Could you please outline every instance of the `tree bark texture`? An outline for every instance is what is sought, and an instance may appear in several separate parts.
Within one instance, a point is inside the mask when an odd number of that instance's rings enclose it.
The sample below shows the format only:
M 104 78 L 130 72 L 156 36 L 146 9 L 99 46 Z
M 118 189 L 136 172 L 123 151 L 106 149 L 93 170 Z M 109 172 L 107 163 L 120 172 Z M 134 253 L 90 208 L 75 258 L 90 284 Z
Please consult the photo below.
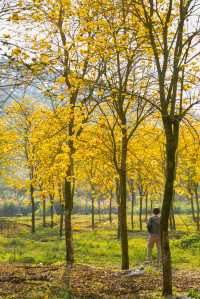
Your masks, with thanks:
M 32 213 L 32 222 L 31 220 L 32 226 L 32 233 L 35 233 L 35 203 L 34 192 L 34 188 L 31 182 L 30 187 L 30 195 L 31 199 Z
M 166 138 L 166 176 L 163 201 L 161 215 L 161 248 L 162 252 L 163 274 L 163 296 L 172 295 L 172 279 L 171 258 L 171 254 L 170 250 L 169 241 L 168 226 L 171 208 L 173 200 L 174 192 L 175 169 L 176 167 L 176 152 L 178 144 L 179 129 L 179 125 L 178 121 L 174 122 L 168 118 L 163 120 L 165 130 Z

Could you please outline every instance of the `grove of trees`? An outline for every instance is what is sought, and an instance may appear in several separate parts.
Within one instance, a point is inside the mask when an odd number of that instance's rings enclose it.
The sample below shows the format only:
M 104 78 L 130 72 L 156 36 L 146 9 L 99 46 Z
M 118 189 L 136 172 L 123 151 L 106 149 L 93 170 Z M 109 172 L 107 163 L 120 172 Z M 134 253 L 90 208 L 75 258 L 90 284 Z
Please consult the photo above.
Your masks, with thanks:
M 91 203 L 91 227 L 95 230 L 95 202 L 101 203 L 102 196 L 108 203 L 110 212 L 109 219 L 112 224 L 112 208 L 114 201 L 117 208 L 118 223 L 117 234 L 121 244 L 121 269 L 129 269 L 129 256 L 127 214 L 131 216 L 132 229 L 134 229 L 134 208 L 136 197 L 139 201 L 140 230 L 143 230 L 142 211 L 146 207 L 146 221 L 150 210 L 154 205 L 162 206 L 161 225 L 161 239 L 163 274 L 163 296 L 172 295 L 172 272 L 168 230 L 175 227 L 173 206 L 177 198 L 187 199 L 191 206 L 192 215 L 197 231 L 200 231 L 199 168 L 199 91 L 200 66 L 199 61 L 199 46 L 200 28 L 199 24 L 200 8 L 197 0 L 141 0 L 137 1 L 87 0 L 78 1 L 60 0 L 18 0 L 12 8 L 5 0 L 7 33 L 3 32 L 1 54 L 5 62 L 5 67 L 14 75 L 9 78 L 9 85 L 24 91 L 20 96 L 14 93 L 4 106 L 0 122 L 0 150 L 1 176 L 7 185 L 24 192 L 30 199 L 31 206 L 32 234 L 38 229 L 35 219 L 36 199 L 40 201 L 43 212 L 43 223 L 45 227 L 46 203 L 50 203 L 52 228 L 54 223 L 54 204 L 60 204 L 60 235 L 65 234 L 67 264 L 74 264 L 72 215 L 75 192 L 82 192 Z M 31 86 L 38 91 L 38 96 L 31 96 L 25 92 Z M 131 210 L 127 211 L 127 203 L 131 197 Z

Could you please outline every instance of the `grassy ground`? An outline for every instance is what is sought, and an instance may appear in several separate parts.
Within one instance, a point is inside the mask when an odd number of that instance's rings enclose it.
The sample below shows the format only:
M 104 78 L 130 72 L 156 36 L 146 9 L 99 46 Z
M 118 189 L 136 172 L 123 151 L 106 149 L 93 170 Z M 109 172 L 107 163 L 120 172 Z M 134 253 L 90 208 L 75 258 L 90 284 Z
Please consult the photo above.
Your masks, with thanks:
M 30 217 L 19 218 L 0 218 L 0 272 L 8 272 L 6 278 L 1 279 L 2 275 L 0 274 L 0 298 L 21 298 L 19 299 L 32 298 L 68 298 L 63 295 L 58 296 L 58 291 L 62 293 L 64 289 L 60 286 L 61 282 L 59 281 L 65 259 L 65 241 L 59 237 L 59 218 L 55 216 L 55 224 L 52 230 L 49 225 L 45 228 L 42 227 L 42 220 L 39 216 L 36 221 L 36 233 L 31 235 Z M 72 275 L 73 287 L 73 292 L 95 294 L 94 297 L 83 297 L 86 298 L 98 298 L 95 292 L 104 294 L 102 298 L 132 298 L 133 293 L 138 289 L 142 291 L 147 290 L 151 297 L 144 297 L 143 294 L 141 298 L 160 298 L 161 280 L 160 272 L 150 267 L 144 276 L 137 280 L 125 278 L 120 271 L 121 256 L 120 253 L 120 243 L 116 236 L 116 218 L 114 217 L 112 225 L 107 221 L 106 216 L 102 217 L 101 222 L 97 222 L 94 232 L 91 229 L 91 220 L 89 216 L 84 216 L 74 215 L 73 222 L 75 259 L 77 265 L 73 271 Z M 171 243 L 173 266 L 176 270 L 175 284 L 177 288 L 178 292 L 184 292 L 184 294 L 194 294 L 193 298 L 200 298 L 198 284 L 200 274 L 199 270 L 200 264 L 200 234 L 195 233 L 195 228 L 190 217 L 183 215 L 176 218 L 177 226 L 177 232 L 171 232 Z M 147 234 L 144 222 L 144 231 L 140 233 L 138 225 L 135 225 L 133 232 L 130 228 L 130 223 L 128 223 L 129 229 L 129 251 L 131 268 L 142 264 L 146 258 L 146 252 Z M 123 295 L 111 297 L 103 297 L 105 293 L 113 294 L 119 294 L 132 294 L 131 297 L 127 297 Z M 3 292 L 6 288 L 11 293 L 6 297 Z M 44 297 L 47 292 L 52 295 Z M 121 274 L 117 278 L 115 273 Z M 157 253 L 154 250 L 154 259 Z M 48 225 L 51 220 L 47 218 Z M 111 268 L 115 272 L 109 272 Z M 56 272 L 52 267 L 56 267 Z M 188 277 L 192 277 L 190 281 Z M 139 221 L 135 219 L 136 223 Z M 64 291 L 65 295 L 68 293 Z
M 17 262 L 39 264 L 37 263 L 48 264 L 64 263 L 65 257 L 65 247 L 64 240 L 60 240 L 59 235 L 58 218 L 56 219 L 54 228 L 42 228 L 41 219 L 37 218 L 37 229 L 35 235 L 30 234 L 29 218 L 13 218 L 8 220 L 12 222 L 12 226 L 4 227 L 3 233 L 0 236 L 0 262 Z M 73 216 L 74 238 L 74 242 L 75 258 L 77 263 L 82 263 L 91 265 L 116 268 L 120 269 L 120 243 L 116 237 L 116 221 L 111 225 L 104 219 L 96 225 L 96 228 L 93 232 L 90 227 L 90 217 L 86 216 Z M 184 222 L 187 221 L 187 228 L 184 226 L 183 221 L 177 218 L 178 231 L 171 234 L 171 244 L 173 265 L 177 268 L 190 268 L 192 269 L 200 267 L 200 236 L 193 232 L 189 234 L 188 228 L 193 229 L 190 219 L 185 217 Z M 135 231 L 129 231 L 129 250 L 131 267 L 141 263 L 145 260 L 146 254 L 147 232 L 138 232 L 138 227 L 135 227 Z

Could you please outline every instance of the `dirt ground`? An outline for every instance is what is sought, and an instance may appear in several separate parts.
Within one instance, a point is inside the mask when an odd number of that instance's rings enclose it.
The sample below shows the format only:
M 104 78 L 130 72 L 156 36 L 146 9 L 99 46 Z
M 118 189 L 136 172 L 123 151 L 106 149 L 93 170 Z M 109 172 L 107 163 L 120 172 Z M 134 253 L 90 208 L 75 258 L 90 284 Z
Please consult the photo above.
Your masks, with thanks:
M 62 266 L 38 266 L 7 264 L 0 265 L 0 298 L 7 299 L 13 298 L 22 299 L 29 299 L 33 298 L 37 299 L 58 298 L 116 298 L 153 298 L 151 293 L 160 290 L 162 281 L 161 276 L 158 272 L 152 272 L 146 273 L 138 277 L 130 277 L 125 273 L 107 269 L 94 268 L 87 265 L 74 265 L 74 267 L 66 272 L 65 268 Z M 189 289 L 194 289 L 200 293 L 200 272 L 184 271 L 177 270 L 174 274 L 174 287 L 179 292 L 185 292 Z M 147 295 L 141 295 L 145 293 Z

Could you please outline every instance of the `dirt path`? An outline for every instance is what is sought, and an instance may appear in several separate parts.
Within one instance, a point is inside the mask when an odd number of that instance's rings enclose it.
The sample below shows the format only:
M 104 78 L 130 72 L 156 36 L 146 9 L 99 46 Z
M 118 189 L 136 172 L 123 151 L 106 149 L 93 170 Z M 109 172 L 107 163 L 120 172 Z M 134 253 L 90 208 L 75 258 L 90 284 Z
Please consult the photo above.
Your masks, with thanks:
M 129 277 L 121 272 L 117 272 L 107 269 L 108 270 L 95 268 L 85 265 L 75 265 L 66 275 L 64 267 L 58 266 L 48 266 L 50 267 L 40 266 L 35 267 L 20 265 L 4 265 L 0 265 L 0 298 L 7 299 L 5 298 L 29 299 L 34 298 L 40 299 L 55 298 L 59 299 L 64 298 L 66 291 L 64 288 L 66 279 L 68 284 L 67 288 L 75 295 L 71 298 L 138 298 L 133 296 L 145 291 L 148 295 L 153 291 L 159 291 L 161 288 L 161 275 L 158 273 L 146 273 L 139 277 Z M 177 290 L 182 292 L 192 288 L 200 292 L 200 272 L 186 271 L 177 271 L 174 275 L 174 285 Z M 146 296 L 140 298 L 152 298 L 150 295 L 150 297 Z

